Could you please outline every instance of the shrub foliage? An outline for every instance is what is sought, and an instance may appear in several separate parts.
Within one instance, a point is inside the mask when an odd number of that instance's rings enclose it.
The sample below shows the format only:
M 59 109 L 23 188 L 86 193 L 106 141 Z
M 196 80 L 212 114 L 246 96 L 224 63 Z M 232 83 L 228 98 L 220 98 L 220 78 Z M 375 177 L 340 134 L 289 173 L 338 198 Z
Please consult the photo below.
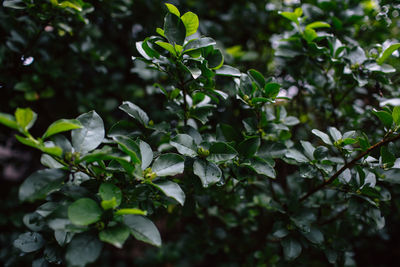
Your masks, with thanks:
M 252 63 L 242 57 L 251 57 L 250 52 L 243 52 L 240 47 L 223 48 L 216 39 L 199 34 L 199 17 L 193 12 L 183 12 L 174 5 L 167 2 L 165 18 L 153 34 L 136 43 L 135 72 L 145 80 L 147 94 L 139 100 L 124 101 L 119 107 L 118 121 L 108 114 L 107 122 L 114 121 L 108 129 L 97 111 L 86 112 L 73 119 L 58 119 L 39 133 L 30 130 L 41 117 L 29 108 L 17 108 L 14 114 L 0 113 L 0 123 L 18 132 L 15 136 L 20 143 L 40 151 L 43 168 L 31 174 L 19 187 L 18 197 L 21 202 L 33 203 L 34 209 L 22 216 L 26 231 L 18 234 L 12 244 L 35 266 L 54 264 L 80 266 L 103 261 L 116 248 L 144 247 L 126 240 L 133 239 L 161 248 L 150 250 L 137 264 L 175 263 L 180 266 L 205 264 L 211 262 L 216 265 L 273 266 L 327 264 L 351 266 L 355 264 L 356 241 L 371 236 L 384 236 L 389 231 L 385 227 L 385 217 L 399 204 L 399 171 L 400 107 L 398 85 L 398 41 L 390 39 L 391 27 L 378 36 L 362 36 L 383 26 L 371 18 L 374 14 L 386 23 L 400 7 L 393 5 L 379 5 L 374 1 L 318 1 L 288 8 L 273 2 L 264 7 L 286 28 L 270 38 L 275 57 L 267 63 L 272 70 L 243 70 L 243 66 Z M 37 15 L 41 14 L 45 24 L 57 17 L 57 31 L 68 31 L 68 26 L 52 11 L 68 14 L 70 21 L 87 22 L 94 5 L 81 1 L 52 1 L 40 4 L 35 1 L 5 0 L 2 5 L 16 13 L 21 9 Z M 38 92 L 27 76 L 14 86 L 28 101 L 51 96 L 51 90 Z M 21 50 L 18 46 L 19 37 L 12 33 L 7 47 L 25 55 L 34 43 Z M 258 51 L 261 61 L 269 56 Z

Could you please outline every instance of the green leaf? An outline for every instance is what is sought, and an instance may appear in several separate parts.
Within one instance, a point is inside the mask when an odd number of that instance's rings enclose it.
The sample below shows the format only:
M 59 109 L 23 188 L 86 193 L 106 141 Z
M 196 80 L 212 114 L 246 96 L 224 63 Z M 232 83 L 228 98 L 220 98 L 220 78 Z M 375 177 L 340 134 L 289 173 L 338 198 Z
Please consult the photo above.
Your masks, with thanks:
M 211 145 L 209 150 L 211 154 L 206 158 L 209 160 L 215 163 L 222 163 L 230 160 L 236 157 L 237 156 L 237 152 L 234 148 L 227 144 L 223 142 L 216 142 Z
M 123 225 L 118 225 L 111 227 L 107 228 L 99 233 L 99 239 L 104 242 L 106 242 L 113 245 L 118 248 L 122 248 L 125 241 L 126 241 L 130 234 L 130 230 L 127 226 Z
M 142 170 L 146 169 L 151 163 L 153 159 L 153 152 L 150 146 L 146 142 L 139 140 L 140 153 L 141 155 L 142 162 L 141 166 Z
M 83 127 L 79 129 L 72 130 L 71 134 L 72 138 L 72 144 L 76 151 L 82 153 L 86 153 L 98 147 L 102 142 L 104 138 L 105 134 L 104 126 L 103 121 L 99 115 L 95 111 L 91 111 L 80 115 L 77 119 L 81 123 Z
M 295 259 L 296 258 L 301 254 L 302 248 L 300 243 L 294 239 L 290 238 L 286 238 L 281 241 L 281 246 L 282 244 L 285 259 L 290 261 Z
M 184 158 L 178 154 L 168 153 L 169 154 L 164 154 L 160 156 L 155 160 L 153 164 L 152 169 L 157 175 L 158 176 L 174 176 L 174 175 L 182 173 L 184 170 Z
M 289 19 L 291 21 L 297 23 L 295 24 L 299 24 L 298 20 L 299 16 L 296 13 L 292 12 L 279 12 L 279 14 L 287 19 Z
M 149 46 L 148 42 L 149 38 L 147 38 L 142 42 L 136 42 L 136 47 L 140 54 L 145 58 L 151 60 L 149 59 L 155 58 L 159 58 L 160 54 L 155 50 Z
M 170 13 L 174 14 L 179 17 L 180 17 L 180 13 L 177 7 L 172 4 L 168 3 L 165 3 L 165 4 L 168 9 Z
M 47 147 L 37 141 L 30 138 L 27 138 L 17 135 L 15 136 L 18 141 L 25 145 L 30 146 L 50 155 L 57 157 L 61 157 L 63 152 L 61 148 L 56 146 L 51 147 Z
M 169 43 L 161 41 L 156 41 L 155 43 L 161 47 L 168 51 L 175 56 L 177 56 L 177 54 L 175 50 L 174 46 Z
M 315 244 L 321 245 L 324 241 L 324 237 L 321 231 L 317 228 L 312 226 L 310 230 L 310 232 L 307 232 L 303 234 L 309 241 Z
M 315 129 L 314 130 L 313 128 L 312 133 L 320 138 L 321 138 L 321 139 L 325 144 L 332 145 L 332 143 L 328 135 L 324 133 L 319 130 Z
M 14 117 L 15 116 L 9 115 L 11 114 L 1 113 L 0 111 L 0 123 L 4 125 L 13 129 L 18 130 L 18 125 Z
M 217 127 L 217 136 L 218 136 L 219 132 L 222 137 L 216 137 L 219 139 L 217 140 L 221 140 L 229 142 L 235 142 L 239 143 L 242 138 L 240 133 L 235 129 L 231 126 L 227 124 L 219 124 Z
M 115 197 L 114 197 L 109 200 L 102 200 L 101 203 L 101 207 L 105 210 L 114 209 L 119 206 L 118 205 Z
M 297 162 L 304 163 L 311 161 L 301 153 L 298 151 L 294 149 L 288 149 L 286 153 L 285 152 L 285 157 L 296 160 Z
M 117 206 L 118 206 L 121 204 L 122 198 L 122 191 L 115 185 L 111 183 L 109 183 L 105 182 L 107 183 L 102 183 L 99 188 L 99 194 L 102 200 L 110 200 L 114 198 L 115 198 Z
M 214 39 L 207 37 L 202 37 L 204 38 L 194 39 L 190 41 L 184 46 L 184 50 L 183 50 L 185 53 L 191 51 L 205 47 L 216 45 L 216 43 Z
M 131 232 L 132 235 L 137 239 L 155 246 L 161 246 L 161 239 L 160 234 L 154 223 L 145 217 L 138 215 L 125 215 L 124 218 L 124 223 L 130 228 Z
M 66 176 L 65 172 L 59 169 L 46 169 L 37 171 L 28 177 L 22 184 L 19 189 L 19 199 L 22 201 L 28 201 L 32 202 L 32 201 L 40 199 L 44 199 L 47 195 L 56 190 L 60 188 L 63 183 Z
M 382 65 L 385 60 L 395 51 L 400 48 L 400 43 L 396 43 L 391 45 L 387 48 L 385 50 L 382 54 L 377 60 L 377 63 L 380 65 Z
M 248 72 L 249 76 L 256 82 L 259 88 L 264 88 L 265 84 L 265 79 L 263 75 L 261 73 L 254 69 L 250 69 Z
M 89 198 L 81 198 L 72 203 L 68 208 L 68 217 L 69 219 L 73 224 L 85 226 L 96 222 L 100 220 L 102 213 L 102 211 L 98 205 L 95 201 Z
M 222 173 L 219 167 L 215 164 L 211 162 L 206 161 L 206 160 L 197 159 L 194 161 L 193 168 L 194 174 L 199 177 L 202 183 L 203 187 L 207 187 L 212 184 L 216 183 L 220 181 L 222 177 Z
M 300 141 L 303 148 L 304 148 L 305 154 L 310 160 L 314 160 L 314 154 L 313 156 L 315 149 L 315 148 L 310 142 L 306 141 Z
M 67 120 L 69 119 L 60 119 L 50 125 L 44 134 L 42 138 L 43 139 L 45 139 L 51 136 L 61 132 L 70 131 L 70 130 L 82 128 L 80 121 L 73 119 Z
M 191 157 L 195 157 L 197 154 L 197 147 L 192 137 L 186 134 L 178 134 L 178 135 L 171 139 L 170 144 L 176 148 L 180 154 Z
M 126 208 L 122 209 L 116 210 L 114 214 L 119 215 L 127 215 L 131 214 L 136 215 L 147 215 L 147 212 L 140 209 L 134 208 Z
M 30 109 L 31 108 L 27 108 L 21 109 L 23 108 L 17 108 L 17 109 L 15 112 L 15 118 L 18 125 L 24 130 L 28 130 L 32 127 L 35 122 L 37 118 L 37 114 Z
M 80 4 L 75 1 L 71 2 L 73 1 L 64 1 L 57 5 L 62 8 L 71 8 L 76 10 L 77 11 L 81 12 L 82 10 L 82 8 Z
M 155 182 L 151 184 L 154 186 L 165 194 L 165 195 L 174 199 L 180 204 L 183 206 L 185 201 L 185 194 L 181 188 L 177 183 L 169 181 L 165 181 L 161 182 Z
M 72 240 L 69 244 L 66 251 L 65 258 L 69 266 L 84 266 L 90 263 L 95 262 L 100 255 L 102 248 L 102 243 L 98 240 L 97 236 L 89 233 L 84 233 L 82 234 L 78 234 L 74 236 Z
M 183 22 L 180 17 L 172 13 L 168 13 L 165 17 L 164 24 L 164 33 L 169 43 L 173 45 L 176 44 L 183 45 L 186 35 L 186 28 Z
M 166 38 L 165 34 L 163 29 L 159 28 L 156 28 L 156 32 L 161 36 L 165 38 Z
M 118 149 L 107 146 L 105 146 L 100 149 L 97 149 L 87 154 L 75 162 L 78 163 L 84 162 L 88 163 L 97 162 L 107 160 L 126 160 L 122 158 L 121 159 L 121 155 Z
M 307 28 L 311 29 L 320 28 L 329 28 L 331 27 L 328 23 L 320 21 L 315 21 L 317 22 L 313 22 L 307 25 L 306 28 L 307 30 Z
M 42 236 L 38 233 L 34 232 L 28 232 L 18 236 L 18 237 L 13 243 L 14 247 L 18 248 L 19 249 L 24 253 L 28 253 L 36 251 L 40 249 L 44 246 L 45 242 L 45 241 Z
M 333 127 L 328 127 L 328 129 L 329 133 L 335 142 L 342 139 L 343 137 L 341 133 L 337 128 Z
M 217 69 L 218 69 L 222 66 L 224 62 L 224 58 L 220 50 L 218 49 L 216 49 L 212 51 L 206 58 L 208 62 L 208 68 L 216 70 Z
M 374 110 L 373 113 L 373 114 L 377 116 L 386 128 L 391 128 L 393 123 L 393 119 L 392 114 L 389 113 L 389 112 L 381 110 L 381 111 Z
M 276 174 L 274 168 L 271 166 L 269 162 L 263 159 L 258 157 L 255 157 L 250 160 L 250 163 L 246 163 L 243 165 L 247 166 L 258 174 L 267 176 L 268 177 L 272 178 L 276 178 Z
M 130 156 L 131 159 L 133 163 L 135 163 L 140 164 L 141 162 L 141 157 L 140 159 L 141 154 L 139 145 L 133 140 L 130 138 L 126 136 L 114 136 L 113 138 L 116 143 L 118 144 L 120 149 L 125 153 Z
M 393 120 L 396 125 L 396 126 L 400 126 L 400 106 L 395 106 L 392 112 L 392 116 Z
M 296 8 L 294 12 L 297 17 L 301 17 L 303 13 L 303 12 L 302 8 L 298 7 L 299 8 Z
M 131 102 L 126 101 L 118 108 L 120 109 L 127 113 L 128 115 L 137 120 L 143 125 L 146 126 L 148 125 L 149 119 L 148 115 L 139 107 Z
M 237 69 L 227 65 L 223 65 L 223 66 L 215 71 L 217 75 L 233 77 L 239 77 L 241 76 L 241 72 Z
M 199 26 L 199 20 L 197 15 L 191 12 L 186 12 L 181 18 L 186 28 L 186 36 L 189 36 L 197 32 L 197 30 Z
M 317 39 L 318 35 L 314 29 L 310 28 L 305 28 L 304 33 L 303 31 L 304 39 L 308 42 L 312 42 L 316 37 Z
M 393 163 L 396 161 L 396 157 L 390 152 L 386 146 L 382 146 L 380 150 L 381 159 L 381 163 L 387 165 L 389 165 L 389 167 L 393 166 Z
M 255 137 L 251 137 L 243 141 L 238 145 L 237 150 L 238 151 L 240 156 L 244 158 L 249 158 L 253 156 L 257 151 L 260 145 L 260 138 L 256 136 Z
M 278 95 L 281 85 L 277 83 L 272 82 L 265 84 L 264 90 L 266 97 L 271 98 L 276 98 L 277 94 Z

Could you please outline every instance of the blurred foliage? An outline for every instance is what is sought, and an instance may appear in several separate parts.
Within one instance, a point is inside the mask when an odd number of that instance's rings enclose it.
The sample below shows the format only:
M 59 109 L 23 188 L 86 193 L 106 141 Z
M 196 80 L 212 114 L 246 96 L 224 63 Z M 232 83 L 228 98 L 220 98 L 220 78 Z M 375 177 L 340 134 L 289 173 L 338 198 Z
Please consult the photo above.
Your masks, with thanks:
M 111 200 L 98 192 L 104 175 L 112 177 L 111 182 L 122 190 L 124 198 L 121 206 L 132 204 L 145 211 L 160 231 L 163 244 L 157 249 L 130 238 L 121 250 L 109 244 L 101 245 L 95 234 L 103 228 L 99 223 L 111 219 L 94 220 L 89 228 L 67 228 L 69 234 L 79 233 L 68 248 L 79 247 L 80 240 L 90 240 L 95 248 L 104 247 L 94 266 L 205 266 L 396 266 L 400 234 L 398 230 L 400 201 L 399 176 L 400 150 L 397 141 L 400 120 L 399 61 L 400 1 L 393 0 L 237 1 L 166 1 L 177 6 L 182 13 L 190 10 L 198 15 L 201 24 L 194 38 L 210 36 L 217 42 L 201 48 L 201 60 L 176 56 L 156 43 L 162 40 L 172 44 L 171 38 L 155 37 L 157 27 L 162 27 L 167 9 L 163 1 L 121 0 L 109 1 L 3 0 L 0 12 L 0 58 L 1 118 L 35 144 L 27 144 L 65 163 L 73 174 L 83 170 L 95 173 L 95 181 L 70 180 L 79 190 L 65 188 L 47 196 L 47 203 L 57 202 L 65 213 L 53 215 L 44 227 L 38 227 L 42 219 L 35 210 L 44 202 L 19 204 L 17 188 L 22 182 L 9 180 L 9 166 L 19 171 L 19 180 L 39 168 L 40 153 L 29 150 L 10 140 L 11 130 L 0 125 L 0 161 L 3 174 L 0 260 L 5 266 L 73 264 L 64 244 L 54 237 L 54 218 L 61 218 L 79 225 L 74 216 L 65 214 L 78 199 L 94 199 L 107 212 L 119 210 L 119 204 L 101 202 Z M 187 198 L 181 208 L 182 198 L 172 196 L 152 184 L 152 172 L 144 170 L 142 178 L 149 183 L 124 184 L 121 179 L 131 175 L 120 158 L 120 153 L 134 154 L 139 152 L 121 148 L 127 139 L 119 135 L 133 137 L 137 146 L 141 146 L 138 137 L 151 145 L 155 159 L 172 152 L 186 158 L 184 173 L 165 181 L 181 186 Z M 91 117 L 96 123 L 97 132 L 105 127 L 108 138 L 100 141 L 103 151 L 78 163 L 71 159 L 75 154 L 60 153 L 38 138 L 52 122 L 62 118 L 76 118 L 81 112 L 83 117 L 60 124 L 65 131 L 87 126 L 82 118 Z M 205 184 L 193 170 L 193 162 L 206 158 L 209 146 L 218 141 L 238 151 L 237 156 L 224 162 L 209 160 L 223 173 L 217 184 Z M 120 163 L 119 173 L 114 163 L 107 166 L 106 175 L 92 166 L 104 153 Z M 27 122 L 21 119 L 16 127 L 4 113 L 13 114 L 17 107 L 29 107 L 39 115 L 34 128 L 28 129 L 37 117 L 27 109 L 18 109 Z M 193 139 L 201 137 L 204 143 L 196 143 L 202 150 L 189 152 L 180 149 L 189 134 Z M 232 70 L 209 65 L 218 50 Z M 32 252 L 20 244 L 25 240 L 34 240 L 41 245 Z M 137 122 L 127 121 L 117 107 L 126 100 L 120 108 L 135 118 Z M 54 172 L 54 162 L 42 157 L 47 172 Z M 181 78 L 194 79 L 187 87 Z M 260 162 L 273 168 L 260 170 Z M 107 145 L 118 151 L 117 156 L 108 150 Z M 92 205 L 92 213 L 96 217 L 99 210 Z M 79 156 L 95 153 L 89 149 Z M 147 113 L 150 121 L 138 114 Z M 108 164 L 111 158 L 100 158 Z M 71 241 L 65 233 L 65 244 Z M 27 227 L 36 234 L 27 234 Z M 30 176 L 24 184 L 34 179 Z

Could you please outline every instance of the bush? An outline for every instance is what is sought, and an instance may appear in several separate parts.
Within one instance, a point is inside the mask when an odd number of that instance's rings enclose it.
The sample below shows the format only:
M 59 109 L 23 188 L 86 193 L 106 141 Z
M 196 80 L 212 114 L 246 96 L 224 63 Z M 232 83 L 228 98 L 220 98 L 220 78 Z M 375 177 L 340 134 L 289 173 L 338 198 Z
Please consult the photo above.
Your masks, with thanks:
M 93 263 L 107 266 L 116 261 L 130 265 L 129 251 L 141 255 L 133 261 L 139 265 L 171 264 L 185 266 L 212 264 L 218 266 L 250 266 L 329 265 L 346 266 L 376 264 L 363 258 L 370 245 L 368 239 L 390 240 L 392 228 L 385 227 L 385 215 L 395 222 L 399 219 L 391 213 L 399 206 L 399 148 L 396 142 L 400 137 L 400 116 L 397 63 L 399 43 L 390 39 L 396 27 L 383 27 L 381 23 L 398 23 L 399 6 L 378 4 L 372 1 L 318 1 L 276 13 L 278 3 L 269 3 L 266 7 L 286 30 L 271 36 L 274 58 L 266 62 L 254 60 L 256 64 L 273 70 L 242 70 L 251 52 L 243 52 L 240 47 L 223 48 L 213 39 L 199 34 L 199 17 L 191 12 L 181 13 L 176 6 L 168 3 L 162 28 L 156 28 L 156 34 L 136 43 L 135 71 L 147 87 L 134 103 L 125 100 L 119 107 L 122 112 L 116 115 L 101 111 L 113 125 L 106 131 L 102 117 L 94 111 L 83 113 L 75 119 L 58 119 L 40 132 L 31 130 L 39 116 L 29 108 L 17 108 L 14 114 L 0 113 L 0 123 L 18 132 L 16 138 L 20 143 L 39 150 L 44 168 L 33 173 L 19 186 L 18 197 L 21 202 L 30 203 L 22 219 L 27 231 L 13 233 L 15 249 L 5 251 L 6 265 L 30 261 L 35 266 L 54 264 L 81 266 Z M 58 31 L 66 28 L 51 11 L 66 12 L 75 20 L 86 22 L 93 5 L 82 1 L 51 1 L 29 7 L 30 18 L 47 21 L 55 19 Z M 14 87 L 23 91 L 27 101 L 31 94 L 42 97 L 43 93 L 36 92 L 30 81 L 34 76 L 26 75 L 26 80 L 16 83 Z M 28 1 L 3 1 L 7 8 L 27 8 Z M 265 59 L 271 56 L 269 51 L 253 52 Z M 96 88 L 101 96 L 107 96 L 100 82 Z M 135 88 L 126 83 L 121 96 Z M 382 28 L 382 32 L 373 36 L 367 35 Z M 114 91 L 119 79 L 110 82 Z M 140 241 L 159 248 L 146 248 Z M 383 265 L 389 265 L 392 258 L 388 256 Z M 24 259 L 12 257 L 21 252 Z

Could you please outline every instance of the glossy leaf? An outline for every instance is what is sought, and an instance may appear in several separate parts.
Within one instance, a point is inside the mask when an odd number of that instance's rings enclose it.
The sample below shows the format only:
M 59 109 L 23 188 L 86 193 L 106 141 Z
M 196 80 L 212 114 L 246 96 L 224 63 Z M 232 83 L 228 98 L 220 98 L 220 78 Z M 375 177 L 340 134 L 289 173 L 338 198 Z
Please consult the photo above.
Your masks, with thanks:
M 321 138 L 321 139 L 325 144 L 332 145 L 332 142 L 327 134 L 320 131 L 321 130 L 314 129 L 313 128 L 312 133 L 320 138 Z
M 90 263 L 95 262 L 100 255 L 102 248 L 102 243 L 98 240 L 97 236 L 88 233 L 79 234 L 74 236 L 72 240 L 69 244 L 66 251 L 65 258 L 67 262 L 70 266 L 84 266 Z
M 211 38 L 207 37 L 201 37 L 203 38 L 195 39 L 190 41 L 184 46 L 184 50 L 183 50 L 185 53 L 191 51 L 205 47 L 210 46 L 216 45 L 216 41 Z
M 222 172 L 219 167 L 215 164 L 206 160 L 196 159 L 193 164 L 193 170 L 194 174 L 200 178 L 203 185 L 203 187 L 207 187 L 212 184 L 216 183 L 220 181 L 222 177 Z
M 207 56 L 208 66 L 211 69 L 216 69 L 214 70 L 221 68 L 224 62 L 224 58 L 220 50 L 219 49 L 215 49 Z
M 127 226 L 123 225 L 118 225 L 116 226 L 110 227 L 105 229 L 100 232 L 99 233 L 99 239 L 104 242 L 111 244 L 116 247 L 118 248 L 122 248 L 124 243 L 128 238 L 130 234 L 130 230 Z
M 206 158 L 209 160 L 215 163 L 222 163 L 232 159 L 236 157 L 237 153 L 235 149 L 229 145 L 223 142 L 215 142 L 209 147 L 210 155 Z
M 125 215 L 123 220 L 125 224 L 129 227 L 132 235 L 137 239 L 155 246 L 161 246 L 161 237 L 159 232 L 154 223 L 145 217 L 138 215 Z
M 237 150 L 240 156 L 245 158 L 249 158 L 253 156 L 257 151 L 260 145 L 260 138 L 258 137 L 251 137 L 247 139 L 238 144 Z
M 178 184 L 170 181 L 164 181 L 160 182 L 155 182 L 151 184 L 161 191 L 167 196 L 174 199 L 180 204 L 183 206 L 185 201 L 185 194 L 181 188 Z
M 161 41 L 157 41 L 156 44 L 163 48 L 172 54 L 172 55 L 177 56 L 177 53 L 174 46 L 169 43 Z
M 122 198 L 122 191 L 115 185 L 111 183 L 109 183 L 105 182 L 107 183 L 102 183 L 99 188 L 99 194 L 102 200 L 110 200 L 114 198 L 115 198 L 117 206 L 118 206 L 121 204 Z
M 285 259 L 290 261 L 295 259 L 301 254 L 302 248 L 300 243 L 294 239 L 292 238 L 286 238 L 281 241 L 282 248 L 283 246 L 283 251 Z
M 23 129 L 25 130 L 29 130 L 33 125 L 35 122 L 37 118 L 37 114 L 34 112 L 29 108 L 17 108 L 17 110 L 15 112 L 15 119 L 18 125 L 19 126 Z
M 28 177 L 22 184 L 19 189 L 19 199 L 22 201 L 34 201 L 40 199 L 44 199 L 47 195 L 56 190 L 60 188 L 63 183 L 66 176 L 65 172 L 59 169 L 46 169 L 37 171 Z
M 170 44 L 174 45 L 175 44 L 183 45 L 186 35 L 186 29 L 184 24 L 181 18 L 178 16 L 172 13 L 168 13 L 165 17 L 164 24 L 164 33 Z
M 270 178 L 276 178 L 276 174 L 274 169 L 270 164 L 269 162 L 261 158 L 255 157 L 250 160 L 250 163 L 246 163 L 245 165 L 252 169 L 254 171 L 258 174 L 266 176 Z
M 47 129 L 42 138 L 45 139 L 51 136 L 59 133 L 76 129 L 82 128 L 82 126 L 79 120 L 72 119 L 74 120 L 61 119 L 51 124 Z
M 186 36 L 189 36 L 197 32 L 197 30 L 199 26 L 199 20 L 197 15 L 191 12 L 186 12 L 181 18 L 185 26 L 186 30 Z
M 94 111 L 90 111 L 92 112 L 85 113 L 79 116 L 77 119 L 82 124 L 82 128 L 78 129 L 72 130 L 71 134 L 72 138 L 72 143 L 75 150 L 81 153 L 86 153 L 93 150 L 99 146 L 102 142 L 104 138 L 105 134 L 104 126 L 103 121 L 99 115 Z
M 19 249 L 24 253 L 28 253 L 36 251 L 40 249 L 45 245 L 45 241 L 42 236 L 38 233 L 34 232 L 26 232 L 28 233 L 21 234 L 13 243 L 14 247 L 18 248 Z
M 171 139 L 170 144 L 176 148 L 180 154 L 191 157 L 195 157 L 197 154 L 197 147 L 192 137 L 186 134 L 178 134 L 178 135 Z
M 180 13 L 177 7 L 172 4 L 168 3 L 165 3 L 165 4 L 168 9 L 170 13 L 174 14 L 179 17 L 180 17 Z
M 139 121 L 142 125 L 147 126 L 149 121 L 149 118 L 147 114 L 139 107 L 131 102 L 126 101 L 118 108 L 120 109 L 127 113 L 130 116 Z
M 224 65 L 215 71 L 217 75 L 233 77 L 239 77 L 241 76 L 241 72 L 237 69 L 233 67 L 226 65 Z
M 85 226 L 96 222 L 99 221 L 102 214 L 102 211 L 98 205 L 95 201 L 89 198 L 81 198 L 72 203 L 68 208 L 68 217 L 69 219 L 73 224 Z
M 143 141 L 139 140 L 139 144 L 141 159 L 142 161 L 141 166 L 142 170 L 146 169 L 151 163 L 153 159 L 153 152 L 150 146 L 150 145 Z
M 140 164 L 141 162 L 141 154 L 139 145 L 133 140 L 130 138 L 126 136 L 114 136 L 113 138 L 118 145 L 121 150 L 128 155 L 129 155 L 133 163 L 137 163 Z
M 184 158 L 181 156 L 177 154 L 170 153 L 168 154 L 164 154 L 160 156 L 155 160 L 153 164 L 152 169 L 157 175 L 158 176 L 174 176 L 174 175 L 182 173 L 184 169 Z

